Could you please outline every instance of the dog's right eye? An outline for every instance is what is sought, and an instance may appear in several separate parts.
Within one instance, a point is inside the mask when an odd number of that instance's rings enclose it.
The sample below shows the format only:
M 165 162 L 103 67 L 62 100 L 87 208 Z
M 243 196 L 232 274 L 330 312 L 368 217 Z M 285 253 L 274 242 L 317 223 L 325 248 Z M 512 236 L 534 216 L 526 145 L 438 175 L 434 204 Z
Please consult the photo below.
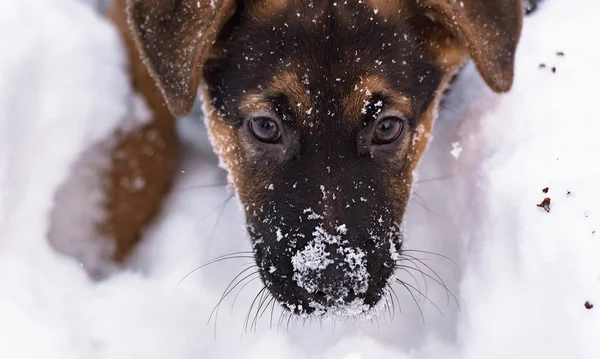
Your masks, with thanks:
M 276 120 L 267 116 L 260 116 L 252 118 L 248 121 L 249 131 L 260 141 L 266 143 L 278 143 L 281 139 L 281 131 L 279 126 Z

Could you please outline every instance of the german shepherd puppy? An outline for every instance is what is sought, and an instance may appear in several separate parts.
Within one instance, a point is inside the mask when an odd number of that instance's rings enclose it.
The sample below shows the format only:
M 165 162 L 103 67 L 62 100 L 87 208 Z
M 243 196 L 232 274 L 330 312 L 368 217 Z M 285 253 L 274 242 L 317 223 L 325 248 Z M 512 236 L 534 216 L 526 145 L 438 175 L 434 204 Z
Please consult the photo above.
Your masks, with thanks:
M 139 229 L 153 217 L 168 186 L 177 156 L 177 139 L 174 127 L 175 118 L 187 114 L 198 95 L 203 102 L 205 118 L 213 146 L 244 208 L 255 259 L 265 286 L 283 307 L 298 315 L 330 315 L 355 316 L 367 312 L 382 299 L 402 249 L 402 220 L 411 191 L 412 175 L 429 141 L 443 91 L 466 60 L 472 59 L 486 84 L 496 92 L 507 92 L 512 86 L 515 52 L 520 36 L 524 11 L 522 0 L 114 0 L 111 16 L 123 35 L 130 53 L 133 86 L 145 97 L 154 114 L 153 122 L 133 133 L 122 135 L 114 156 L 107 206 L 109 219 L 100 228 L 117 242 L 117 259 L 126 255 L 137 239 Z M 145 177 L 147 185 L 142 191 L 132 191 L 120 183 L 134 176 Z

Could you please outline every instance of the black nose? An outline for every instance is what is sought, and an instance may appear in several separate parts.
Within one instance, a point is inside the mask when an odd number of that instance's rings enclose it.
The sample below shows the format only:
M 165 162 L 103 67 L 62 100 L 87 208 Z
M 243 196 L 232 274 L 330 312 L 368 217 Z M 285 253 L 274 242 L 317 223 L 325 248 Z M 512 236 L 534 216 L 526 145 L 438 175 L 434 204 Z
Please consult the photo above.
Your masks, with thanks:
M 257 231 L 253 232 L 255 257 L 264 283 L 269 291 L 283 307 L 299 315 L 321 315 L 338 317 L 352 317 L 368 311 L 379 303 L 385 293 L 394 269 L 394 242 L 400 243 L 400 229 L 391 218 L 383 219 L 382 215 L 372 216 L 374 222 L 363 220 L 357 224 L 346 221 L 344 225 L 334 225 L 320 217 L 308 219 L 301 223 L 285 222 L 288 227 L 294 226 L 295 230 L 289 229 L 283 232 L 288 236 L 282 236 L 279 230 Z
M 359 276 L 348 276 L 350 269 L 342 265 L 338 262 L 332 262 L 326 268 L 321 271 L 308 271 L 302 274 L 296 274 L 294 279 L 299 288 L 299 295 L 322 306 L 327 307 L 350 303 L 356 299 L 360 293 L 355 292 L 355 288 L 364 288 L 366 289 L 357 291 L 365 293 L 368 285 L 367 278 L 359 278 Z
M 357 298 L 360 299 L 353 290 L 345 291 L 340 290 L 332 293 L 327 291 L 319 290 L 313 293 L 304 292 L 305 300 L 310 303 L 317 308 L 322 308 L 327 309 L 347 305 L 354 302 Z
M 344 247 L 337 244 L 309 244 L 292 258 L 292 264 L 294 269 L 292 278 L 297 287 L 297 295 L 308 302 L 325 308 L 343 305 L 351 303 L 357 299 L 364 299 L 369 290 L 370 274 L 367 267 L 367 256 L 360 248 Z

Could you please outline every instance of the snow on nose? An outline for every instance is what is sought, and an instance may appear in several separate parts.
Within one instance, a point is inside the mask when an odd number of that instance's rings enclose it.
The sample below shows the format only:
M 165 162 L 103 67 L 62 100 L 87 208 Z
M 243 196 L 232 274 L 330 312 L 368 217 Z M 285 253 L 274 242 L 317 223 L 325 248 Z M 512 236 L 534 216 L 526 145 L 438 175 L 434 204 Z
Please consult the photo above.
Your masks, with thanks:
M 322 225 L 315 228 L 312 239 L 303 249 L 298 251 L 291 259 L 294 271 L 293 278 L 296 284 L 308 294 L 307 296 L 323 305 L 338 305 L 344 302 L 350 302 L 366 292 L 368 288 L 369 275 L 366 264 L 367 260 L 366 255 L 362 249 L 350 245 L 348 240 L 343 238 L 347 231 L 345 225 L 336 227 L 337 234 L 329 234 Z

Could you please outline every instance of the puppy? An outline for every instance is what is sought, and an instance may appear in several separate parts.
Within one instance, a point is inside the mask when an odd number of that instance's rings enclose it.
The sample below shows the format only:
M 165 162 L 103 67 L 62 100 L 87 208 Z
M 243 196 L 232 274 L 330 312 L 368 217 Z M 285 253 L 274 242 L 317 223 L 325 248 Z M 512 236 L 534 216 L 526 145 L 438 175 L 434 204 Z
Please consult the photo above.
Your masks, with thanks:
M 370 310 L 382 299 L 402 250 L 402 220 L 411 191 L 412 175 L 427 145 L 443 90 L 469 57 L 489 87 L 496 92 L 507 92 L 512 86 L 514 59 L 524 12 L 522 0 L 227 0 L 115 0 L 110 16 L 121 31 L 130 52 L 134 87 L 144 95 L 154 113 L 153 121 L 140 131 L 123 137 L 113 159 L 112 184 L 108 194 L 108 219 L 102 229 L 117 241 L 117 258 L 124 257 L 135 243 L 140 229 L 153 217 L 168 186 L 177 156 L 177 140 L 174 129 L 175 118 L 187 114 L 198 95 L 201 99 L 212 143 L 245 210 L 247 228 L 252 242 L 255 260 L 266 288 L 283 307 L 298 315 L 357 316 Z M 117 184 L 141 171 L 148 184 L 143 191 L 132 192 Z M 151 132 L 161 138 L 162 146 L 146 152 Z

